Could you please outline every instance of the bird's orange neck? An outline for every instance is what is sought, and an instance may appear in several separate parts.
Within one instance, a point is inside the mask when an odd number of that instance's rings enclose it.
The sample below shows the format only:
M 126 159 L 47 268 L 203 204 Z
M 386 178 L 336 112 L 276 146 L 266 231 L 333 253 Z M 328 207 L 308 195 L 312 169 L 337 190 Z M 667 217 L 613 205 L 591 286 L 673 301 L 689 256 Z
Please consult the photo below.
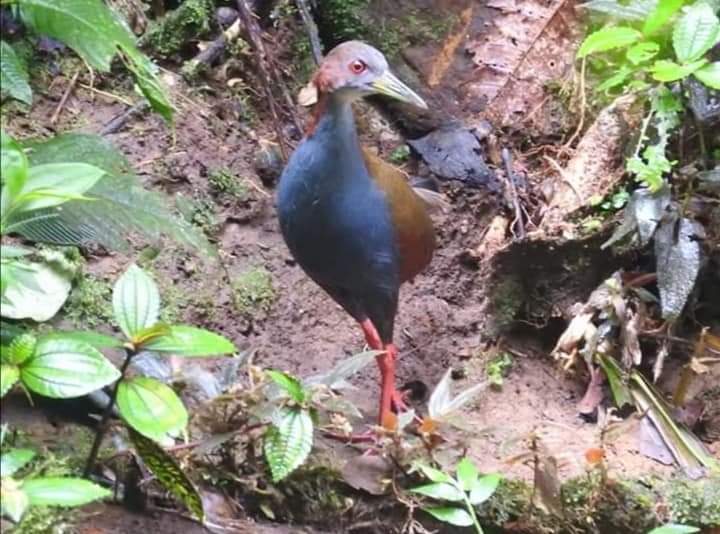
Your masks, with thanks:
M 318 93 L 318 100 L 313 109 L 310 118 L 306 124 L 305 133 L 305 137 L 312 137 L 323 114 L 327 111 L 329 96 L 324 93 Z

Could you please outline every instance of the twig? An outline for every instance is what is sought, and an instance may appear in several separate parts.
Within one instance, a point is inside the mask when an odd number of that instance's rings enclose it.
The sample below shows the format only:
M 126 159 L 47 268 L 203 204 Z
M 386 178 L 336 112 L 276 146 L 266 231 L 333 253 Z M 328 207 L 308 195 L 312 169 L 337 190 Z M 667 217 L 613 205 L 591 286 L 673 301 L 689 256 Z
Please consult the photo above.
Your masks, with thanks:
M 132 359 L 136 354 L 135 349 L 125 348 L 125 360 L 120 370 L 120 376 L 115 383 L 108 403 L 104 411 L 100 422 L 97 428 L 95 438 L 84 469 L 84 477 L 88 479 L 94 467 L 101 444 L 109 426 L 109 419 L 115 405 L 120 383 L 122 382 Z
M 322 48 L 320 40 L 318 27 L 314 21 L 310 8 L 308 5 L 307 0 L 296 0 L 295 2 L 301 17 L 307 33 L 311 48 L 313 59 L 316 65 L 320 64 L 322 60 Z
M 581 206 L 584 202 L 583 198 L 580 194 L 576 187 L 569 178 L 566 174 L 564 169 L 560 166 L 558 162 L 548 155 L 544 155 L 543 158 L 550 163 L 560 176 L 562 182 L 566 184 L 573 192 L 576 196 Z
M 103 136 L 116 133 L 125 126 L 126 123 L 134 116 L 148 109 L 149 107 L 148 102 L 144 100 L 139 102 L 115 117 L 103 127 L 100 133 Z
M 98 89 L 90 85 L 82 83 L 77 84 L 83 88 L 94 93 L 105 97 L 125 104 L 128 106 L 132 106 L 133 102 L 125 98 L 115 94 Z
M 515 218 L 511 224 L 511 228 L 517 224 L 518 233 L 517 237 L 520 239 L 524 239 L 526 235 L 519 198 L 512 168 L 512 159 L 510 151 L 506 148 L 502 148 L 501 157 L 503 161 L 505 168 L 515 214 Z
M 258 25 L 254 15 L 246 0 L 237 0 L 239 18 L 245 28 L 249 42 L 254 53 L 255 63 L 260 75 L 263 88 L 269 106 L 273 121 L 273 125 L 283 159 L 287 161 L 288 155 L 287 145 L 280 122 L 276 101 L 271 89 L 271 76 L 269 75 L 267 61 L 268 56 L 265 49 L 264 44 L 260 36 L 261 31 Z
M 581 65 L 580 86 L 580 95 L 581 99 L 580 106 L 581 106 L 580 113 L 580 118 L 576 129 L 573 134 L 563 146 L 562 149 L 568 149 L 579 135 L 583 128 L 585 119 L 586 99 L 585 83 L 586 75 L 586 57 L 583 57 Z
M 78 69 L 73 76 L 70 81 L 62 97 L 50 119 L 50 124 L 55 124 L 57 121 L 68 99 L 76 84 L 78 77 L 80 73 L 80 69 Z

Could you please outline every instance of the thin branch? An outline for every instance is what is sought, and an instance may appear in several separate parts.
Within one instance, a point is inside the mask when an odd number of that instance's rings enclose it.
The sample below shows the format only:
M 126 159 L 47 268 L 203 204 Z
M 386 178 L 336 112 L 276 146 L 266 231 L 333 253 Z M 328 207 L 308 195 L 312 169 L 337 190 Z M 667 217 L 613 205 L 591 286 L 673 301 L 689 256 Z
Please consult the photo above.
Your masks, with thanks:
M 310 7 L 308 4 L 307 0 L 296 0 L 295 2 L 301 17 L 307 33 L 311 48 L 313 59 L 316 65 L 320 64 L 323 58 L 322 51 L 322 47 L 319 35 L 319 30 L 313 18 Z
M 70 81 L 62 97 L 50 119 L 50 124 L 55 124 L 64 108 L 69 97 L 75 87 L 78 77 L 80 73 L 80 69 L 78 69 L 73 76 Z
M 512 167 L 512 158 L 510 152 L 507 148 L 502 148 L 501 157 L 505 167 L 508 182 L 515 214 L 515 218 L 511 224 L 511 228 L 517 224 L 518 233 L 517 236 L 520 239 L 525 239 L 526 234 L 521 206 L 517 189 L 515 182 L 515 176 Z

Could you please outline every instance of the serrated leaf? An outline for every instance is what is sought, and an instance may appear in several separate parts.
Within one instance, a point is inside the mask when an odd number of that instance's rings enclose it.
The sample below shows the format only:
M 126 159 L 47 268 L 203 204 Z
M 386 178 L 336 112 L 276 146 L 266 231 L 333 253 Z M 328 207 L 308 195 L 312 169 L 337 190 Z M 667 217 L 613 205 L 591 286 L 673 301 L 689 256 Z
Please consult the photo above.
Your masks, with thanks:
M 464 527 L 473 525 L 473 520 L 469 513 L 463 509 L 454 507 L 426 507 L 428 508 L 423 508 L 423 510 L 442 522 L 457 526 Z
M 634 43 L 642 38 L 642 34 L 637 30 L 629 27 L 611 26 L 607 26 L 587 36 L 581 45 L 577 53 L 577 58 L 582 58 L 594 53 L 625 47 Z
M 313 422 L 308 411 L 300 408 L 283 407 L 278 410 L 273 420 L 273 424 L 266 432 L 264 439 L 264 449 L 266 460 L 270 468 L 273 481 L 278 482 L 285 478 L 297 468 L 302 465 L 312 450 L 313 438 Z
M 666 60 L 659 60 L 654 63 L 651 70 L 653 78 L 658 81 L 665 82 L 670 82 L 682 79 L 692 74 L 707 63 L 707 59 L 701 59 L 691 63 L 683 64 L 678 64 L 672 61 Z
M 477 479 L 473 487 L 470 491 L 469 501 L 474 505 L 478 505 L 484 502 L 494 494 L 499 484 L 501 479 L 500 475 L 494 474 L 485 475 Z
M 0 477 L 9 477 L 23 467 L 33 459 L 35 455 L 34 451 L 29 449 L 11 448 L 10 450 L 4 451 L 0 455 Z
M 139 455 L 145 464 L 165 489 L 178 498 L 199 521 L 203 522 L 204 514 L 202 500 L 195 486 L 174 458 L 153 441 L 130 429 L 130 437 Z
M 439 470 L 425 464 L 419 462 L 414 464 L 427 478 L 434 482 L 450 482 L 453 478 L 451 476 Z
M 0 398 L 5 396 L 5 395 L 18 380 L 20 375 L 19 368 L 15 365 L 3 363 L 0 366 Z
M 113 495 L 110 491 L 96 484 L 84 479 L 67 477 L 42 477 L 23 481 L 21 488 L 27 495 L 31 506 L 49 506 L 72 507 L 79 506 Z
M 431 497 L 435 499 L 445 500 L 455 502 L 464 501 L 464 495 L 462 491 L 450 483 L 441 482 L 435 483 L 427 484 L 416 487 L 410 489 L 411 492 L 420 494 Z
M 693 75 L 705 85 L 716 90 L 720 90 L 720 61 L 716 61 L 704 66 L 693 73 Z
M 464 456 L 456 466 L 456 472 L 458 481 L 461 487 L 465 491 L 470 491 L 474 488 L 479 476 L 479 471 L 469 458 L 465 457 Z
M 297 403 L 303 403 L 306 398 L 306 392 L 301 382 L 296 378 L 286 373 L 275 370 L 267 370 L 266 373 L 271 380 L 281 388 Z
M 24 212 L 58 206 L 70 200 L 77 199 L 95 185 L 105 172 L 97 167 L 83 163 L 52 163 L 54 164 L 35 165 L 29 168 L 27 179 L 14 203 Z
M 170 326 L 168 333 L 157 337 L 143 344 L 144 349 L 162 352 L 169 352 L 179 356 L 196 357 L 216 356 L 236 353 L 237 349 L 231 341 L 221 335 L 202 329 L 190 326 L 177 325 Z
M 701 261 L 701 247 L 696 237 L 703 234 L 702 228 L 698 223 L 686 218 L 678 220 L 664 221 L 657 230 L 655 236 L 655 249 L 657 277 L 660 296 L 662 315 L 664 319 L 673 320 L 679 317 L 694 286 L 700 269 Z M 679 226 L 676 231 L 676 222 Z
M 705 2 L 699 2 L 687 8 L 674 27 L 673 36 L 673 45 L 678 60 L 684 63 L 692 62 L 700 58 L 717 43 L 720 38 L 720 22 L 712 7 Z
M 655 32 L 666 24 L 671 18 L 683 5 L 685 0 L 663 0 L 658 2 L 655 8 L 646 19 L 643 26 L 643 32 L 645 35 L 649 35 Z
M 18 523 L 29 505 L 29 500 L 27 495 L 19 486 L 18 482 L 10 478 L 3 478 L 0 482 L 0 503 L 2 514 L 8 517 L 14 522 Z
M 157 323 L 159 317 L 160 301 L 159 291 L 156 284 L 148 274 L 133 263 L 117 281 L 114 287 L 112 300 L 115 319 L 123 332 L 128 339 L 132 340 L 137 333 Z
M 695 533 L 700 532 L 699 528 L 694 526 L 678 524 L 667 524 L 655 528 L 647 534 L 691 534 Z
M 154 379 L 147 377 L 136 377 L 129 380 L 123 380 L 118 387 L 117 400 L 118 409 L 122 417 L 130 426 L 141 434 L 162 444 L 172 443 L 172 436 L 176 435 L 186 428 L 188 420 L 188 414 L 182 402 L 175 392 L 168 386 Z
M 0 41 L 0 89 L 11 97 L 20 101 L 28 105 L 32 104 L 32 90 L 29 84 L 29 76 L 25 65 L 17 55 L 12 46 L 4 41 Z
M 14 338 L 8 347 L 6 351 L 3 351 L 3 362 L 13 364 L 19 365 L 26 361 L 34 354 L 37 343 L 37 338 L 31 334 L 25 333 Z
M 27 388 L 41 395 L 53 398 L 70 398 L 82 396 L 108 385 L 119 378 L 120 373 L 98 350 L 84 342 L 66 339 L 40 338 L 33 357 L 22 365 L 20 372 L 20 379 Z
M 629 48 L 626 54 L 627 59 L 633 64 L 636 65 L 649 60 L 656 56 L 660 49 L 658 43 L 651 41 L 643 41 Z

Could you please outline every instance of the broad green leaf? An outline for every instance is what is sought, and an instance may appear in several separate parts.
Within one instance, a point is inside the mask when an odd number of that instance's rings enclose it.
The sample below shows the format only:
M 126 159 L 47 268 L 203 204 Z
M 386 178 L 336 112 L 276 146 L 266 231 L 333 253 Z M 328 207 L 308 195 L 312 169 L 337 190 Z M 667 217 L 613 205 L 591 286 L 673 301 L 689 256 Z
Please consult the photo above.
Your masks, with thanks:
M 623 84 L 630 75 L 635 71 L 623 64 L 613 75 L 606 79 L 601 83 L 597 87 L 597 91 L 604 92 L 608 91 L 613 88 L 617 87 Z
M 143 435 L 162 444 L 171 443 L 171 438 L 185 429 L 188 421 L 188 414 L 182 402 L 174 391 L 168 386 L 154 379 L 147 377 L 136 377 L 129 380 L 123 380 L 119 385 L 117 397 L 117 406 L 122 417 L 130 426 Z
M 653 11 L 645 20 L 643 27 L 643 33 L 646 35 L 651 35 L 666 24 L 677 11 L 682 7 L 685 2 L 684 0 L 662 0 L 656 3 L 658 4 Z
M 106 72 L 110 70 L 111 62 L 116 53 L 119 42 L 132 47 L 135 41 L 133 34 L 117 18 L 114 13 L 103 4 L 101 0 L 23 0 L 19 3 L 21 16 L 26 24 L 33 28 L 36 32 L 53 38 L 65 43 L 96 69 Z
M 653 529 L 647 534 L 691 534 L 695 533 L 700 532 L 699 528 L 694 526 L 678 524 L 667 524 Z
M 655 42 L 651 41 L 644 41 L 634 45 L 627 50 L 626 55 L 627 58 L 632 64 L 636 65 L 649 60 L 656 56 L 660 49 L 659 45 Z
M 27 178 L 28 170 L 29 166 L 27 158 L 22 149 L 4 130 L 0 130 L 0 180 L 3 184 L 0 202 L 0 214 L 4 222 L 5 215 L 10 205 L 14 203 L 17 196 L 23 187 Z
M 423 474 L 427 478 L 434 482 L 451 482 L 453 477 L 439 470 L 425 464 L 419 462 L 414 464 Z
M 465 527 L 473 525 L 473 520 L 469 513 L 463 509 L 454 507 L 428 507 L 423 509 L 423 510 L 442 522 L 456 526 Z
M 138 87 L 140 91 L 150 104 L 153 110 L 160 114 L 167 121 L 172 123 L 173 115 L 175 109 L 169 99 L 168 94 L 158 78 L 156 73 L 158 69 L 145 55 L 141 53 L 135 48 L 127 48 L 121 46 L 126 58 L 126 64 L 133 74 Z
M 578 50 L 577 57 L 582 58 L 594 53 L 625 47 L 634 43 L 643 37 L 639 31 L 629 27 L 609 26 L 597 31 L 587 36 Z
M 633 0 L 631 3 L 624 0 L 591 0 L 578 6 L 590 10 L 608 15 L 621 20 L 641 21 L 645 20 L 656 7 L 660 0 Z
M 26 67 L 10 45 L 4 41 L 0 41 L 0 88 L 2 92 L 28 105 L 32 104 L 32 90 L 29 84 L 29 77 Z
M 5 395 L 19 379 L 20 373 L 19 369 L 16 365 L 3 363 L 0 366 L 0 398 L 5 396 Z
M 460 461 L 456 467 L 457 478 L 463 491 L 470 491 L 474 488 L 475 484 L 479 477 L 479 473 L 476 467 L 469 458 L 465 457 L 460 460 Z
M 31 319 L 37 322 L 44 322 L 55 316 L 65 302 L 71 290 L 74 273 L 68 272 L 51 263 L 25 262 L 14 261 L 2 265 L 3 274 L 11 276 L 12 282 L 2 289 L 4 299 L 0 314 L 4 317 L 15 319 Z
M 206 330 L 190 326 L 169 326 L 169 333 L 155 338 L 143 344 L 144 349 L 162 352 L 169 352 L 179 356 L 198 357 L 232 354 L 238 351 L 235 345 L 225 337 Z
M 669 60 L 659 60 L 654 63 L 651 70 L 653 78 L 658 81 L 665 82 L 670 82 L 682 79 L 692 74 L 699 69 L 706 65 L 707 59 L 701 59 L 691 63 L 681 65 Z
M 204 514 L 202 500 L 195 486 L 174 458 L 153 441 L 130 429 L 129 434 L 138 454 L 144 463 L 165 489 L 181 500 L 199 521 L 203 522 Z
M 144 329 L 153 326 L 159 319 L 160 295 L 156 284 L 148 274 L 133 263 L 127 270 L 116 282 L 113 292 L 113 304 L 114 316 L 122 331 L 128 339 L 133 340 L 136 334 Z
M 64 339 L 41 338 L 38 342 L 34 356 L 21 366 L 21 382 L 35 393 L 52 398 L 71 398 L 86 395 L 119 379 L 120 373 L 97 349 L 81 341 Z
M 431 497 L 437 499 L 456 502 L 463 501 L 465 497 L 462 491 L 450 483 L 440 482 L 438 483 L 433 483 L 411 488 L 410 491 Z
M 720 38 L 720 21 L 711 6 L 703 2 L 697 2 L 686 10 L 674 26 L 673 37 L 673 44 L 678 60 L 683 63 L 693 62 L 700 58 L 716 44 Z
M 494 474 L 485 475 L 477 479 L 473 487 L 470 492 L 469 500 L 473 505 L 477 505 L 483 503 L 493 495 L 497 488 L 501 479 L 500 475 Z
M 98 349 L 111 348 L 121 348 L 125 345 L 120 339 L 93 331 L 55 331 L 51 333 L 43 336 L 46 339 L 67 339 L 86 343 Z
M 267 429 L 264 439 L 264 449 L 266 460 L 270 468 L 273 481 L 277 482 L 285 478 L 304 462 L 311 452 L 313 441 L 313 424 L 311 416 L 306 409 L 283 407 L 278 409 L 273 419 L 273 425 Z
M 30 358 L 34 354 L 37 343 L 37 339 L 34 335 L 27 333 L 23 333 L 13 339 L 9 346 L 3 352 L 2 358 L 3 362 L 17 365 L 21 364 Z
M 71 507 L 80 506 L 113 495 L 110 491 L 96 484 L 84 479 L 68 477 L 42 477 L 23 481 L 21 488 L 27 495 L 32 506 L 50 506 Z
M 27 449 L 12 448 L 0 454 L 0 477 L 8 477 L 13 475 L 17 471 L 23 467 L 32 460 L 36 453 L 33 450 Z
M 9 245 L 0 245 L 0 258 L 5 259 L 11 259 L 23 257 L 31 254 L 34 252 L 30 249 L 26 248 L 17 246 Z
M 296 403 L 303 403 L 306 398 L 306 393 L 302 384 L 298 379 L 285 373 L 274 370 L 267 370 L 266 374 L 292 398 Z
M 27 495 L 20 487 L 19 483 L 10 477 L 4 478 L 0 481 L 0 502 L 2 515 L 9 517 L 14 522 L 18 523 L 29 505 L 29 500 Z
M 711 88 L 716 90 L 720 90 L 720 61 L 716 61 L 704 66 L 693 73 L 693 75 L 699 79 L 702 83 Z
M 93 187 L 105 173 L 100 169 L 94 166 L 82 163 L 54 163 L 56 164 L 34 165 L 28 170 L 28 177 L 16 200 L 16 204 L 22 204 L 21 208 L 23 212 L 57 206 L 69 200 L 76 199 Z

